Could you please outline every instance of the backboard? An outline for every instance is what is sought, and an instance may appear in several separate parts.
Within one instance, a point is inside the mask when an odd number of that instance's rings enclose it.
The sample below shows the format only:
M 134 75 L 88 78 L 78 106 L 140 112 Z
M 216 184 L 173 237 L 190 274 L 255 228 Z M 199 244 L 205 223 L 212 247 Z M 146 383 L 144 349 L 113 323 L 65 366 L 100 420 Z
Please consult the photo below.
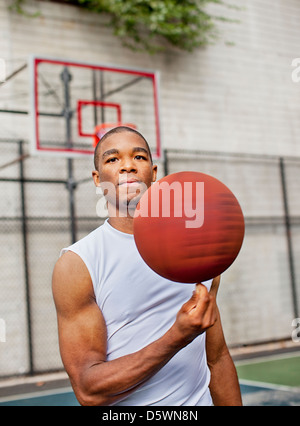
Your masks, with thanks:
M 69 158 L 94 154 L 95 131 L 100 125 L 101 129 L 116 127 L 122 124 L 131 126 L 141 132 L 148 142 L 154 159 L 161 159 L 161 147 L 159 101 L 159 76 L 156 71 L 125 68 L 101 64 L 82 63 L 58 59 L 33 56 L 30 60 L 32 133 L 31 148 L 31 154 L 61 156 Z

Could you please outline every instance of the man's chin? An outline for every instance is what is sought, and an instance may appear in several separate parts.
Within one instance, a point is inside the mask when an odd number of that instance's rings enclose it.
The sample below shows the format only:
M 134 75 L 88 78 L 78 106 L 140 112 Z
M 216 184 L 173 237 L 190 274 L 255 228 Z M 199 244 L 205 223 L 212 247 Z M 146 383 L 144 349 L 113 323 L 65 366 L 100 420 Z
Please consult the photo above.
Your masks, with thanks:
M 128 214 L 132 216 L 133 216 L 137 206 L 141 198 L 141 195 L 136 195 L 132 197 L 127 197 L 125 198 L 127 199 L 119 200 L 119 204 L 118 209 L 121 215 L 124 216 L 128 216 Z

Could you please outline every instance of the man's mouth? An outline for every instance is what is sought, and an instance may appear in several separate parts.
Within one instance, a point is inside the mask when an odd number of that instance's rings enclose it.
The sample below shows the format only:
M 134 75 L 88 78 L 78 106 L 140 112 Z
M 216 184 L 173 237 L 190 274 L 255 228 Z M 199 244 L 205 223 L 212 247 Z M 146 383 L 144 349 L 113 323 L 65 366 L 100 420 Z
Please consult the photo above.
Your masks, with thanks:
M 128 180 L 120 181 L 118 185 L 121 186 L 128 186 L 126 187 L 138 185 L 140 184 L 140 181 L 136 179 L 126 179 Z

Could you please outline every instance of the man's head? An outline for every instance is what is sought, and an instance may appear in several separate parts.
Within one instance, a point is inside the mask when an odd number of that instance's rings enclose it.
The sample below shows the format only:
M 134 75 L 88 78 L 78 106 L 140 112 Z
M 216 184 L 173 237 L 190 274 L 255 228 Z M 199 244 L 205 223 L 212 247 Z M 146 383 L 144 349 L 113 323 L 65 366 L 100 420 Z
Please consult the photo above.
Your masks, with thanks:
M 100 147 L 103 142 L 111 136 L 115 134 L 126 132 L 130 132 L 135 134 L 139 136 L 144 142 L 149 153 L 150 158 L 152 165 L 153 163 L 151 151 L 149 145 L 147 141 L 141 133 L 134 129 L 129 127 L 124 126 L 120 126 L 112 129 L 103 136 L 97 145 L 94 152 L 94 165 L 96 170 L 98 170 L 99 164 L 99 157 Z
M 96 147 L 94 157 L 95 169 L 93 173 L 93 178 L 96 186 L 101 187 L 110 208 L 109 213 L 111 218 L 113 214 L 118 216 L 121 210 L 132 213 L 142 195 L 156 179 L 157 166 L 152 164 L 152 158 L 149 146 L 146 140 L 140 133 L 133 129 L 128 127 L 118 127 L 105 134 Z

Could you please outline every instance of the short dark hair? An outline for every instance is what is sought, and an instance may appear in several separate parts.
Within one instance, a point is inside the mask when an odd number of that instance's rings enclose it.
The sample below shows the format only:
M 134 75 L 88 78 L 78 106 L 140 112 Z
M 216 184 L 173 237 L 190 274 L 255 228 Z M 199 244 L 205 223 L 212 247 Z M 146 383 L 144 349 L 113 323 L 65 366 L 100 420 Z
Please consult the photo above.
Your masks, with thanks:
M 126 132 L 130 132 L 134 133 L 140 137 L 145 142 L 147 149 L 149 152 L 151 163 L 153 163 L 151 151 L 148 143 L 144 136 L 141 133 L 134 129 L 130 127 L 124 126 L 119 126 L 112 129 L 105 134 L 99 141 L 95 149 L 94 154 L 94 165 L 96 169 L 97 169 L 99 149 L 100 144 L 108 138 L 114 134 L 119 133 Z

